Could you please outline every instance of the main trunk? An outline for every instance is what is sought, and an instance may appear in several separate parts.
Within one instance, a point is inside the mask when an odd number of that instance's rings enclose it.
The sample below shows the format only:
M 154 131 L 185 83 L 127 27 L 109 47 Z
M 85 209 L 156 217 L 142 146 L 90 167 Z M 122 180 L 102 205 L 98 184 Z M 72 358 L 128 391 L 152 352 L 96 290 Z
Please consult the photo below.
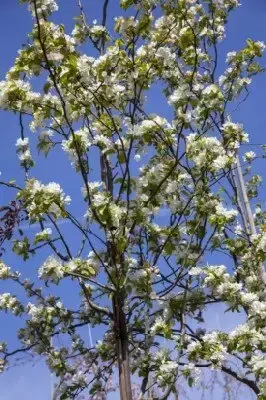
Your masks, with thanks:
M 118 359 L 119 375 L 120 399 L 123 400 L 132 400 L 131 379 L 129 358 L 128 343 L 128 336 L 125 315 L 123 309 L 123 298 L 119 295 L 115 295 L 113 302 L 114 320 L 114 325 L 116 337 L 117 359 Z
M 125 314 L 123 310 L 124 302 L 124 297 L 122 292 L 118 292 L 114 295 L 113 302 L 114 328 L 116 339 L 116 344 L 117 356 L 119 371 L 120 400 L 132 400 L 131 380 L 128 345 L 128 335 Z M 113 199 L 113 181 L 112 170 L 105 154 L 101 154 L 100 160 L 102 181 L 105 182 L 106 187 L 109 192 L 112 199 Z M 116 260 L 116 250 L 112 243 L 108 243 L 109 255 L 112 260 Z

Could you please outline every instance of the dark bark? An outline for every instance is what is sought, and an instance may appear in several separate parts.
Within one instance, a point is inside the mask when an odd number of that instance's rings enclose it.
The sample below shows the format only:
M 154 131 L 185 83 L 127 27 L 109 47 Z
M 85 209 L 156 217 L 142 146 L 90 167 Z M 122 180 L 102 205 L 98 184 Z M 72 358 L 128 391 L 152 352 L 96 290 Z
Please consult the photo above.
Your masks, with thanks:
M 123 303 L 124 305 L 123 297 L 119 294 L 114 295 L 113 303 L 114 327 L 116 338 L 117 357 L 119 370 L 119 376 L 120 396 L 121 400 L 132 400 L 131 380 L 128 343 L 128 336 L 126 320 L 125 314 L 123 310 Z

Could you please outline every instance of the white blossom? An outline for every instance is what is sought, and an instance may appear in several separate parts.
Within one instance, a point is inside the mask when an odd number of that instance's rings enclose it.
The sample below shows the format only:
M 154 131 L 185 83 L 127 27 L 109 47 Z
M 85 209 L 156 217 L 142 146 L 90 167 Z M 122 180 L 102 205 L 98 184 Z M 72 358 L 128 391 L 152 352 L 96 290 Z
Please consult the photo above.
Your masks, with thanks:
M 38 270 L 39 275 L 39 279 L 40 278 L 46 281 L 50 281 L 56 283 L 64 276 L 64 268 L 62 264 L 59 260 L 52 256 L 51 256 L 47 258 L 47 259 Z
M 8 278 L 12 274 L 11 272 L 11 268 L 7 266 L 1 261 L 0 262 L 0 279 L 4 279 L 3 280 Z
M 36 11 L 39 16 L 42 17 L 43 14 L 46 15 L 58 10 L 58 6 L 55 0 L 29 0 L 29 9 L 34 17 L 35 17 Z
M 243 160 L 246 162 L 250 162 L 256 158 L 256 153 L 252 151 L 248 151 L 250 152 L 246 152 L 243 157 Z

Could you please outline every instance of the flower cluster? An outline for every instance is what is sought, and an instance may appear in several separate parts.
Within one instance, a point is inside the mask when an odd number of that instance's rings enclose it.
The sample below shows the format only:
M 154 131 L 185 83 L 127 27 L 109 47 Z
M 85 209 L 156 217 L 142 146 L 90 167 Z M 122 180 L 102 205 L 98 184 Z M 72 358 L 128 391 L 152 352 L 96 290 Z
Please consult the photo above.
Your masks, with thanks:
M 19 159 L 21 163 L 21 166 L 25 168 L 26 169 L 28 169 L 34 165 L 34 161 L 33 161 L 29 146 L 29 140 L 28 138 L 24 138 L 24 139 L 19 138 L 16 143 L 17 152 L 19 156 Z
M 39 269 L 39 277 L 45 281 L 49 281 L 54 283 L 58 283 L 64 276 L 72 275 L 73 276 L 85 278 L 85 279 L 95 275 L 97 271 L 99 263 L 94 254 L 95 253 L 90 253 L 87 259 L 83 259 L 79 258 L 73 259 L 63 264 L 59 259 L 52 256 L 48 257 Z
M 166 349 L 162 349 L 155 354 L 153 360 L 156 366 L 156 378 L 158 381 L 159 386 L 164 387 L 168 385 L 170 385 L 174 382 L 176 374 L 177 374 L 178 364 L 176 361 L 172 361 L 170 357 L 170 352 Z
M 252 151 L 248 151 L 250 152 L 246 152 L 243 157 L 243 159 L 245 162 L 249 162 L 249 163 L 255 159 L 256 157 L 256 153 Z
M 47 228 L 43 229 L 40 233 L 39 231 L 35 236 L 34 243 L 36 244 L 40 242 L 46 241 L 50 239 L 52 232 L 51 228 Z
M 46 281 L 50 280 L 49 281 L 57 283 L 64 275 L 64 267 L 62 263 L 59 260 L 52 256 L 50 256 L 43 264 L 39 269 L 38 273 L 40 278 Z
M 24 313 L 24 308 L 17 298 L 9 293 L 2 293 L 4 294 L 0 294 L 0 310 L 6 311 L 11 311 L 13 314 L 17 316 L 22 315 L 23 311 Z
M 14 274 L 11 269 L 10 267 L 9 267 L 4 263 L 0 260 L 0 279 L 3 280 L 7 279 L 14 276 Z
M 247 133 L 244 132 L 243 127 L 241 124 L 230 122 L 232 121 L 228 121 L 223 124 L 223 125 L 221 129 L 223 133 L 223 135 L 224 145 L 226 149 L 235 150 L 238 148 L 241 143 L 242 143 L 248 142 L 248 137 Z
M 228 156 L 220 141 L 214 137 L 202 137 L 196 134 L 190 134 L 187 138 L 187 150 L 188 158 L 192 160 L 198 168 L 205 169 L 209 171 L 217 171 L 229 167 L 232 163 L 232 158 Z
M 221 368 L 222 364 L 226 358 L 226 353 L 227 349 L 224 343 L 228 335 L 215 331 L 202 336 L 201 341 L 197 342 L 193 342 L 188 345 L 187 351 L 189 360 L 194 361 L 199 359 L 206 360 L 210 360 L 214 368 Z
M 66 140 L 62 141 L 62 148 L 69 156 L 72 161 L 73 164 L 78 168 L 80 156 L 81 158 L 86 152 L 91 144 L 90 135 L 88 128 L 84 128 L 79 130 L 78 130 L 73 133 L 68 140 Z
M 0 108 L 6 109 L 10 108 L 16 110 L 23 110 L 28 108 L 24 103 L 31 89 L 31 85 L 27 82 L 20 79 L 13 80 L 7 81 L 0 81 Z
M 46 185 L 42 184 L 38 181 L 34 179 L 30 179 L 32 180 L 27 181 L 26 187 L 18 193 L 18 198 L 23 200 L 25 206 L 29 214 L 30 219 L 33 221 L 39 220 L 42 215 L 46 213 L 50 213 L 57 219 L 65 216 L 65 208 L 71 201 L 70 197 L 65 195 L 59 184 L 53 182 Z
M 35 18 L 36 15 L 37 14 L 39 18 L 41 18 L 50 14 L 53 12 L 58 10 L 58 6 L 56 0 L 21 0 L 21 2 L 28 2 L 29 4 L 28 6 L 30 11 Z

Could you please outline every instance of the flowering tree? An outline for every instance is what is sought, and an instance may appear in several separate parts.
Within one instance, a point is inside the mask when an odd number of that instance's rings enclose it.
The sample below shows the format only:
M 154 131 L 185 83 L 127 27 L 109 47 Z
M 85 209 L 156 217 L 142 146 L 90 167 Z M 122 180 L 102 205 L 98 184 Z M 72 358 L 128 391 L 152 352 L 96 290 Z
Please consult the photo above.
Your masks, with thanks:
M 138 383 L 137 398 L 166 399 L 178 395 L 181 384 L 195 385 L 203 369 L 217 369 L 245 385 L 260 399 L 266 399 L 265 323 L 266 317 L 264 261 L 266 257 L 265 213 L 259 205 L 253 213 L 249 201 L 256 196 L 260 178 L 252 175 L 244 183 L 238 153 L 241 143 L 248 141 L 248 135 L 241 124 L 232 121 L 228 109 L 231 103 L 242 101 L 252 77 L 263 70 L 256 60 L 262 56 L 265 44 L 248 39 L 241 51 L 228 53 L 226 70 L 219 76 L 219 43 L 224 37 L 228 14 L 238 6 L 238 0 L 121 0 L 121 13 L 112 24 L 108 19 L 109 0 L 104 0 L 100 25 L 87 19 L 82 3 L 78 1 L 80 13 L 71 34 L 66 34 L 64 26 L 55 24 L 50 16 L 58 7 L 55 0 L 20 0 L 28 5 L 34 21 L 28 44 L 19 52 L 14 65 L 0 84 L 0 107 L 20 115 L 20 134 L 15 146 L 25 179 L 0 183 L 16 191 L 16 200 L 7 211 L 13 215 L 11 233 L 4 238 L 13 240 L 13 251 L 25 260 L 50 248 L 50 254 L 39 267 L 37 277 L 31 281 L 1 261 L 0 274 L 2 280 L 10 280 L 24 290 L 28 300 L 13 293 L 1 293 L 0 308 L 17 316 L 24 325 L 18 332 L 20 347 L 13 349 L 6 342 L 1 345 L 3 371 L 15 355 L 29 353 L 43 356 L 58 380 L 54 398 L 105 398 L 118 369 L 121 400 L 132 400 L 132 378 Z M 80 187 L 72 201 L 57 182 L 43 183 L 37 179 L 35 170 L 39 157 L 33 159 L 23 121 L 29 121 L 29 128 L 38 138 L 37 151 L 48 160 L 54 152 L 66 154 L 76 174 L 77 183 Z M 243 311 L 244 322 L 232 331 L 209 331 L 204 314 L 212 304 L 226 304 L 229 312 Z M 171 117 L 148 113 L 149 89 L 159 82 L 162 92 L 161 101 Z M 34 236 L 20 229 L 19 235 L 13 234 L 23 208 L 30 224 L 39 224 L 40 232 Z M 97 328 L 102 340 L 88 344 L 83 327 L 88 324 Z M 79 300 L 71 307 L 64 305 L 70 294 L 58 289 L 67 281 Z M 61 221 L 72 223 L 72 235 L 65 234 Z M 228 265 L 219 265 L 220 252 L 227 254 Z M 247 152 L 244 161 L 250 165 L 256 154 Z M 79 249 L 73 247 L 73 234 L 79 242 Z M 81 222 L 80 213 L 86 214 Z

